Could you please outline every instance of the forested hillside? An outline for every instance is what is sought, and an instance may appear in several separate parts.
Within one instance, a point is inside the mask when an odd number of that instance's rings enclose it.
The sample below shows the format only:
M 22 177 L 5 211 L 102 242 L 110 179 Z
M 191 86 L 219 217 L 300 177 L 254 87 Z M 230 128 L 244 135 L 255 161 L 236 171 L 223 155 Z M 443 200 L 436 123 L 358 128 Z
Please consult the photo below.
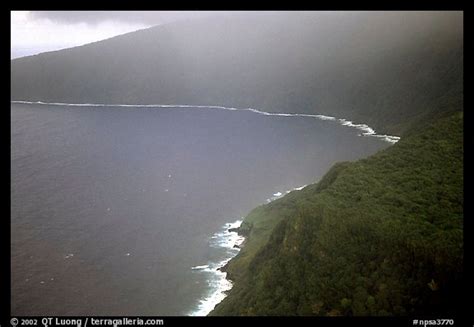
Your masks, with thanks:
M 238 107 L 251 107 L 272 112 L 298 112 L 324 114 L 366 123 L 374 127 L 380 132 L 398 135 L 407 130 L 414 121 L 422 122 L 434 107 L 454 108 L 460 104 L 432 102 L 448 92 L 459 94 L 463 91 L 458 87 L 462 78 L 462 12 L 367 12 L 344 13 L 299 12 L 287 13 L 282 12 L 238 15 L 172 23 L 135 32 L 79 47 L 11 60 L 12 100 L 82 103 L 176 104 L 219 105 Z
M 225 268 L 234 285 L 228 296 L 213 310 L 212 315 L 394 315 L 447 313 L 450 318 L 459 305 L 463 283 L 463 13 L 455 12 L 332 13 L 296 13 L 252 14 L 175 23 L 159 26 L 80 47 L 11 60 L 12 100 L 82 103 L 181 104 L 251 107 L 272 112 L 318 113 L 348 119 L 374 127 L 379 132 L 402 136 L 398 143 L 366 159 L 336 164 L 319 182 L 255 209 L 245 219 L 239 231 L 248 237 L 241 251 Z
M 215 308 L 213 315 L 390 315 L 455 313 L 459 308 L 461 299 L 463 254 L 463 114 L 459 112 L 439 120 L 405 138 L 393 146 L 368 158 L 351 163 L 338 163 L 326 174 L 321 181 L 254 210 L 244 221 L 241 232 L 248 237 L 242 252 L 225 267 L 235 284 L 228 297 Z

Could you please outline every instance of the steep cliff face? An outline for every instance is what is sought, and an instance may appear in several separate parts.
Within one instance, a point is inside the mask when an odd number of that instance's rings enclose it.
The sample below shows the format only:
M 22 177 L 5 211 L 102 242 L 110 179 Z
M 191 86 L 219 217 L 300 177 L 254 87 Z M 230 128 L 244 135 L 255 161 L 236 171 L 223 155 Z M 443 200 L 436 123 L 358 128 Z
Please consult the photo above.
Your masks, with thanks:
M 265 15 L 245 15 L 237 17 L 206 19 L 159 26 L 79 47 L 17 59 L 11 62 L 12 99 L 53 102 L 86 103 L 170 104 L 220 105 L 245 108 L 249 107 L 278 112 L 299 112 L 325 114 L 366 123 L 382 132 L 397 135 L 405 131 L 413 121 L 423 121 L 435 107 L 454 108 L 451 103 L 432 102 L 448 91 L 463 92 L 457 86 L 462 80 L 462 13 L 434 13 L 412 12 L 327 14 L 314 12 L 300 13 L 296 12 Z
M 227 268 L 235 284 L 228 297 L 214 309 L 212 315 L 395 315 L 454 312 L 459 308 L 463 265 L 463 142 L 462 113 L 458 112 L 446 118 L 436 120 L 401 140 L 397 144 L 366 159 L 334 166 L 320 182 L 289 194 L 283 198 L 256 209 L 246 218 L 245 224 L 252 227 L 246 245 L 239 255 L 230 262 Z
M 463 38 L 462 13 L 394 13 L 357 13 L 339 19 L 314 13 L 295 13 L 265 17 L 255 16 L 198 21 L 160 26 L 80 47 L 12 60 L 11 64 L 12 100 L 51 101 L 78 103 L 185 104 L 259 108 L 268 111 L 324 114 L 367 123 L 378 131 L 403 136 L 399 143 L 369 158 L 352 163 L 340 163 L 333 167 L 321 181 L 254 210 L 245 220 L 246 244 L 239 254 L 226 268 L 235 285 L 229 295 L 211 314 L 218 315 L 393 315 L 451 312 L 458 304 L 462 277 L 463 179 L 462 111 L 463 107 Z

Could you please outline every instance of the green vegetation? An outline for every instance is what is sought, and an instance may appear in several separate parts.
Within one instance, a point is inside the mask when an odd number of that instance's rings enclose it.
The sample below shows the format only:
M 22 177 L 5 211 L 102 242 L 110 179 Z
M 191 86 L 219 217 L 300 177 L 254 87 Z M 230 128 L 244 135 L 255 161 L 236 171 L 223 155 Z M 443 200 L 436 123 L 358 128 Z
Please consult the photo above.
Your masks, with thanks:
M 452 103 L 439 101 L 440 97 L 449 94 L 448 99 L 459 100 L 461 92 L 463 48 L 462 31 L 462 14 L 454 12 L 430 12 L 352 13 L 336 18 L 330 15 L 312 12 L 294 12 L 268 16 L 247 14 L 162 25 L 79 47 L 11 60 L 11 95 L 13 100 L 80 103 L 185 104 L 219 105 L 244 108 L 251 107 L 272 112 L 294 112 L 323 114 L 367 124 L 381 133 L 401 135 L 413 125 L 425 121 L 433 113 L 433 107 L 444 106 L 443 111 L 454 107 Z
M 463 144 L 462 113 L 458 112 L 434 122 L 402 139 L 399 143 L 368 158 L 351 163 L 337 163 L 319 183 L 291 193 L 283 198 L 255 209 L 245 220 L 245 228 L 251 227 L 246 244 L 239 255 L 230 262 L 227 269 L 235 284 L 227 298 L 214 309 L 213 315 L 395 315 L 454 312 L 458 304 L 461 285 L 463 258 Z
M 366 123 L 381 133 L 403 136 L 397 144 L 366 159 L 351 163 L 337 163 L 320 182 L 251 211 L 239 231 L 247 236 L 244 249 L 224 268 L 235 283 L 229 295 L 211 314 L 220 315 L 395 315 L 454 312 L 460 298 L 463 257 L 463 115 L 463 39 L 462 14 L 454 12 L 346 13 L 340 18 L 308 12 L 276 15 L 269 17 L 253 16 L 221 18 L 159 26 L 80 47 L 17 59 L 11 62 L 12 100 L 90 103 L 160 103 L 251 107 L 274 112 L 292 112 L 324 114 Z

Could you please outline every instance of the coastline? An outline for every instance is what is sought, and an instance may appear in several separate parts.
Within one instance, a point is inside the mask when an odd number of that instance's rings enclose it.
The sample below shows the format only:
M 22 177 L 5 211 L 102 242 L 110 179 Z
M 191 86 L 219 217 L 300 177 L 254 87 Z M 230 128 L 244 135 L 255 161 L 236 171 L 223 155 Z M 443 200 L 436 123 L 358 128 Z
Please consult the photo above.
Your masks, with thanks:
M 278 294 L 275 291 L 289 272 L 293 278 L 309 271 L 312 280 L 324 279 L 332 283 L 330 285 L 337 285 L 326 290 L 324 296 L 331 296 L 331 291 L 337 289 L 340 293 L 350 289 L 353 279 L 348 277 L 345 288 L 336 288 L 340 280 L 333 272 L 339 271 L 349 260 L 340 262 L 330 270 L 316 268 L 321 263 L 334 262 L 340 258 L 340 254 L 348 249 L 347 245 L 337 240 L 343 239 L 347 230 L 334 228 L 339 221 L 350 228 L 357 222 L 360 226 L 382 225 L 381 229 L 389 232 L 375 236 L 375 234 L 368 234 L 367 238 L 371 242 L 387 242 L 386 235 L 394 230 L 391 222 L 397 220 L 397 226 L 406 230 L 405 235 L 397 230 L 397 236 L 402 235 L 407 242 L 422 235 L 427 243 L 418 252 L 423 252 L 435 246 L 438 237 L 431 238 L 424 235 L 426 222 L 413 212 L 409 204 L 401 206 L 396 201 L 388 207 L 383 197 L 366 197 L 364 200 L 353 196 L 359 189 L 374 189 L 374 194 L 384 192 L 387 186 L 395 190 L 405 190 L 414 204 L 417 200 L 417 190 L 400 183 L 400 176 L 417 176 L 422 183 L 427 176 L 439 176 L 439 169 L 456 172 L 449 185 L 456 185 L 458 196 L 462 197 L 462 112 L 436 120 L 435 122 L 404 139 L 403 143 L 384 152 L 371 155 L 366 162 L 348 162 L 333 166 L 319 182 L 306 188 L 306 193 L 281 200 L 281 206 L 266 206 L 254 214 L 262 223 L 272 219 L 289 220 L 273 229 L 273 241 L 265 241 L 263 255 L 254 255 L 235 259 L 229 263 L 229 269 L 232 273 L 238 273 L 238 278 L 233 281 L 238 289 L 230 294 L 211 314 L 213 316 L 301 315 L 334 316 L 335 309 L 340 316 L 347 315 L 343 312 L 344 305 L 336 295 L 325 309 L 316 311 L 310 306 L 301 313 L 297 304 L 289 314 L 285 291 Z M 359 252 L 350 259 L 351 265 L 348 269 L 352 273 L 354 267 L 361 264 L 362 257 L 365 265 L 373 264 L 373 253 L 367 253 L 367 247 L 358 247 L 361 243 L 358 230 L 353 239 L 348 238 L 354 250 Z M 295 268 L 299 270 L 294 274 L 295 261 L 285 264 L 295 255 L 298 258 L 309 253 L 305 250 L 314 245 L 313 253 L 308 254 L 317 258 L 316 264 L 308 267 L 305 265 Z M 288 283 L 285 290 L 291 293 L 293 287 L 298 290 L 298 298 L 302 298 L 301 294 L 319 294 L 317 286 L 306 289 L 307 283 Z M 457 203 L 458 215 L 451 218 L 453 224 L 458 224 L 457 244 L 462 245 L 462 203 L 453 199 L 452 203 Z M 409 286 L 402 290 L 408 299 L 425 293 L 427 297 L 433 297 L 440 300 L 421 284 L 416 290 Z M 462 272 L 462 255 L 446 245 L 440 245 L 450 251 L 457 260 L 457 268 L 453 268 L 452 262 L 444 264 L 455 274 Z M 412 310 L 423 310 L 418 308 L 413 309 L 411 301 L 402 302 L 398 308 L 385 303 L 387 315 L 393 315 L 391 312 L 408 312 L 402 305 Z M 413 281 L 420 277 L 413 276 L 410 269 L 399 272 L 392 278 L 395 283 L 405 279 Z M 428 156 L 433 156 L 431 169 L 420 172 L 418 163 Z M 400 170 L 392 170 L 387 178 L 386 162 L 400 158 L 396 165 Z M 399 240 L 389 241 L 388 253 L 399 253 Z M 429 232 L 432 235 L 446 234 L 453 231 L 442 226 Z M 433 204 L 430 194 L 437 194 L 431 189 L 426 197 L 429 200 L 423 205 L 423 210 L 429 210 Z M 408 262 L 398 257 L 390 264 L 397 268 L 402 265 L 410 267 Z M 365 208 L 366 215 L 356 215 L 346 220 L 345 217 L 352 215 L 353 208 Z M 311 200 L 316 210 L 310 211 L 306 216 L 298 216 L 305 208 L 311 209 Z M 319 235 L 305 242 L 305 238 L 317 228 Z M 287 213 L 279 216 L 276 212 L 283 207 L 289 208 Z M 450 147 L 449 151 L 439 151 L 439 143 Z M 438 210 L 449 212 L 452 209 L 441 204 Z M 432 292 L 436 285 L 431 276 L 430 288 Z M 458 295 L 452 295 L 445 303 L 451 303 Z M 265 299 L 281 301 L 276 305 L 275 302 L 264 303 Z M 440 308 L 437 306 L 426 305 L 435 312 Z M 448 283 L 459 283 L 443 276 L 437 278 L 446 278 Z M 441 191 L 445 186 L 440 184 L 433 185 Z M 319 300 L 317 296 L 306 303 L 313 303 Z M 352 188 L 354 179 L 362 182 Z M 320 216 L 314 219 L 310 212 L 316 212 Z M 255 240 L 248 237 L 247 247 Z M 405 249 L 408 258 L 413 249 Z M 380 256 L 384 264 L 388 255 Z M 386 282 L 385 277 L 377 277 L 379 281 Z M 393 292 L 397 296 L 400 291 L 397 287 Z M 341 201 L 347 201 L 345 206 L 340 206 Z M 332 254 L 325 249 L 335 249 Z M 380 212 L 387 212 L 381 219 Z M 363 228 L 363 233 L 372 227 Z M 333 237 L 333 233 L 338 233 L 339 237 Z M 406 216 L 412 221 L 407 224 Z M 300 206 L 293 203 L 300 200 Z M 435 259 L 436 253 L 429 253 Z M 365 298 L 362 298 L 361 305 L 364 305 Z M 372 178 L 367 178 L 369 174 L 374 174 Z M 256 307 L 255 303 L 260 303 L 260 307 Z M 455 157 L 455 162 L 448 158 Z M 425 269 L 429 275 L 429 267 Z M 396 210 L 402 207 L 402 212 Z M 369 314 L 376 316 L 377 312 Z M 325 225 L 324 220 L 330 221 Z
M 240 250 L 240 246 L 244 241 L 244 237 L 239 235 L 237 231 L 243 221 L 239 219 L 232 223 L 227 223 L 217 232 L 210 237 L 210 247 L 227 252 L 227 257 L 221 261 L 213 262 L 209 262 L 206 264 L 194 266 L 190 268 L 197 273 L 204 273 L 209 274 L 208 283 L 209 290 L 208 294 L 199 300 L 196 308 L 190 311 L 187 315 L 192 316 L 207 316 L 214 308 L 218 304 L 225 298 L 232 287 L 232 282 L 227 278 L 227 274 L 223 269 L 231 259 L 237 255 Z
M 216 262 L 208 262 L 208 263 L 191 267 L 191 269 L 197 273 L 206 273 L 212 275 L 208 280 L 208 285 L 210 289 L 209 293 L 203 298 L 199 300 L 197 307 L 188 314 L 190 316 L 206 316 L 226 297 L 233 286 L 233 282 L 227 271 L 228 264 L 240 251 L 245 245 L 246 238 L 240 228 L 245 219 L 244 217 L 231 223 L 227 223 L 217 232 L 210 237 L 210 247 L 227 250 L 228 256 L 226 259 Z M 262 204 L 267 204 L 281 198 L 290 192 L 302 190 L 307 184 L 282 192 L 276 192 Z
M 15 100 L 10 103 L 21 104 L 48 105 L 57 106 L 88 107 L 113 107 L 136 108 L 194 108 L 213 109 L 233 111 L 249 111 L 259 115 L 285 117 L 305 117 L 328 121 L 336 122 L 343 126 L 354 128 L 362 132 L 357 136 L 365 136 L 378 138 L 391 144 L 395 144 L 400 140 L 399 136 L 388 135 L 384 134 L 377 134 L 375 130 L 366 124 L 356 124 L 347 119 L 317 114 L 282 113 L 276 113 L 263 111 L 251 108 L 239 108 L 211 105 L 200 105 L 178 104 L 174 105 L 170 104 L 105 104 L 83 103 L 85 104 L 75 103 L 47 102 L 37 101 L 36 102 L 21 100 Z
M 223 301 L 233 286 L 232 281 L 226 270 L 229 263 L 240 251 L 245 241 L 245 237 L 239 233 L 239 229 L 244 219 L 230 223 L 226 223 L 219 232 L 214 233 L 210 240 L 210 245 L 228 253 L 225 259 L 218 261 L 205 264 L 201 263 L 190 268 L 197 273 L 205 273 L 211 276 L 208 280 L 209 292 L 205 297 L 199 300 L 197 307 L 187 314 L 193 316 L 205 316 L 212 312 L 216 305 Z M 355 128 L 362 132 L 357 136 L 372 136 L 393 144 L 397 142 L 400 138 L 395 136 L 379 135 L 371 128 L 365 124 L 356 124 L 345 119 L 338 119 L 334 117 L 319 115 L 284 113 L 270 113 L 250 108 L 244 109 L 215 106 L 173 105 L 133 105 L 125 104 L 121 105 L 113 104 L 76 104 L 35 102 L 19 101 L 10 101 L 13 103 L 41 105 L 83 107 L 110 107 L 141 108 L 202 108 L 235 111 L 249 111 L 256 114 L 268 116 L 287 117 L 305 117 L 331 121 L 338 123 L 344 126 Z M 305 185 L 285 191 L 273 193 L 263 204 L 269 203 L 278 199 L 293 191 L 304 189 Z

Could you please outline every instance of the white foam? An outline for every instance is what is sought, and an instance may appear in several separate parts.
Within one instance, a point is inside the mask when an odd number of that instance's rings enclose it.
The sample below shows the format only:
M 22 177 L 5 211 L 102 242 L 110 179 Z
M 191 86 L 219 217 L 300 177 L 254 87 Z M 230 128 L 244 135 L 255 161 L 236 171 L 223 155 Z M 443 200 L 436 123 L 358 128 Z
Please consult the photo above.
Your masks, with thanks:
M 283 193 L 281 192 L 274 193 L 273 196 L 267 199 L 266 198 L 266 203 L 269 203 L 280 198 L 285 194 L 287 194 L 293 191 L 297 191 L 301 190 L 308 185 L 306 185 L 305 183 L 305 185 L 298 187 L 293 188 L 289 190 L 287 190 Z
M 319 115 L 315 115 L 315 117 L 317 117 L 319 119 L 324 120 L 328 120 L 332 121 L 336 120 L 336 118 L 331 116 Z
M 307 184 L 304 185 L 299 187 L 297 187 L 291 190 L 301 191 L 299 190 L 301 190 L 307 186 Z
M 246 238 L 237 234 L 239 233 L 229 231 L 230 229 L 237 228 L 241 225 L 242 220 L 238 220 L 234 222 L 225 224 L 221 230 L 210 237 L 210 247 L 223 248 L 227 250 L 228 256 L 219 262 L 209 263 L 205 265 L 192 266 L 191 269 L 200 272 L 210 273 L 211 277 L 206 280 L 210 289 L 210 290 L 207 296 L 200 300 L 196 308 L 187 315 L 192 316 L 207 316 L 215 307 L 219 303 L 227 296 L 227 292 L 232 289 L 232 282 L 226 278 L 228 274 L 219 269 L 223 267 L 240 251 L 240 247 Z M 287 194 L 293 191 L 299 191 L 308 185 L 303 185 L 284 192 Z M 276 192 L 269 201 L 283 196 L 283 192 Z
M 375 130 L 365 124 L 355 124 L 351 121 L 342 118 L 340 119 L 330 116 L 315 114 L 280 113 L 268 112 L 252 108 L 237 108 L 212 105 L 166 104 L 99 104 L 85 103 L 87 104 L 69 103 L 53 102 L 51 103 L 39 101 L 34 102 L 18 100 L 16 101 L 11 101 L 11 103 L 43 105 L 69 106 L 74 107 L 114 107 L 137 108 L 194 108 L 213 109 L 233 111 L 247 111 L 262 115 L 268 116 L 291 117 L 302 117 L 315 118 L 320 120 L 333 121 L 337 121 L 342 125 L 357 129 L 362 131 L 362 136 L 369 136 L 376 137 L 386 142 L 393 144 L 399 141 L 400 137 L 397 136 L 383 135 L 376 134 Z
M 195 316 L 205 316 L 211 312 L 217 304 L 221 302 L 227 295 L 226 293 L 232 288 L 232 282 L 226 278 L 228 273 L 219 270 L 224 266 L 238 253 L 240 249 L 239 247 L 245 239 L 241 236 L 236 233 L 238 232 L 229 231 L 229 229 L 240 227 L 242 220 L 238 220 L 234 222 L 225 224 L 220 231 L 211 236 L 210 241 L 211 246 L 225 249 L 227 254 L 226 258 L 218 262 L 214 262 L 204 265 L 195 266 L 190 269 L 200 272 L 211 273 L 211 277 L 206 280 L 210 289 L 209 293 L 204 298 L 200 300 L 195 310 L 191 311 L 188 315 Z
M 207 281 L 210 291 L 207 296 L 200 300 L 195 310 L 191 311 L 188 315 L 193 316 L 205 316 L 211 312 L 217 304 L 221 302 L 227 295 L 226 293 L 233 287 L 232 282 L 226 278 L 228 273 L 220 271 L 220 268 L 225 266 L 240 250 L 240 246 L 244 243 L 245 238 L 236 232 L 230 230 L 241 226 L 243 220 L 237 220 L 232 223 L 226 223 L 221 230 L 215 233 L 210 238 L 210 246 L 215 248 L 226 249 L 228 256 L 219 262 L 211 262 L 205 265 L 192 266 L 191 269 L 200 272 L 210 273 L 211 277 Z M 283 192 L 273 193 L 273 197 L 266 201 L 272 201 L 283 196 Z M 291 189 L 285 192 L 286 195 L 292 191 L 304 189 L 305 185 Z
M 224 231 L 224 232 L 216 234 L 217 238 L 211 238 L 212 242 L 211 243 L 211 247 L 218 248 L 225 248 L 229 250 L 235 250 L 235 245 L 239 245 L 244 241 L 244 237 L 240 236 L 236 232 L 232 232 Z M 227 227 L 230 228 L 236 228 L 234 227 Z
M 209 314 L 213 310 L 215 306 L 219 303 L 227 296 L 226 292 L 232 288 L 232 282 L 226 279 L 226 273 L 218 271 L 215 271 L 216 278 L 208 281 L 209 286 L 214 290 L 211 294 L 204 298 L 200 300 L 198 306 L 196 310 L 190 313 L 191 316 L 205 316 Z

